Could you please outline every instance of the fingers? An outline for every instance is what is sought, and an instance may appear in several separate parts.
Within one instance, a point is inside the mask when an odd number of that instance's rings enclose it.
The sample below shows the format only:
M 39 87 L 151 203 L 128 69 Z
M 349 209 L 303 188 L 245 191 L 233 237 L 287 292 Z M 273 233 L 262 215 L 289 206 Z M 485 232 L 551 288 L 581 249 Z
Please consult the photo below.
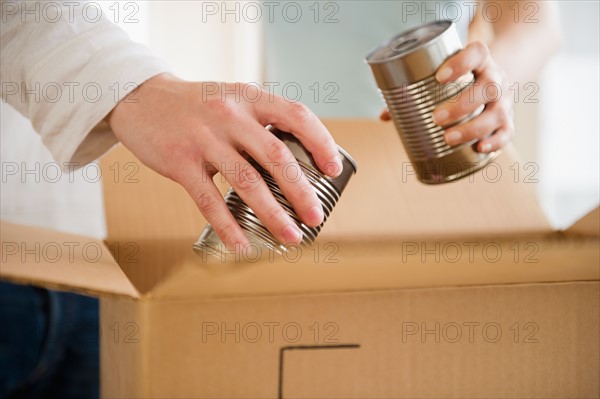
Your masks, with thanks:
M 303 222 L 311 227 L 319 226 L 323 221 L 324 215 L 322 205 L 313 187 L 304 174 L 292 153 L 285 144 L 270 132 L 257 124 L 251 135 L 251 139 L 246 138 L 241 144 L 246 152 L 264 168 L 275 180 L 287 200 L 291 203 L 294 210 Z
M 443 136 L 449 145 L 453 146 L 475 139 L 480 139 L 490 134 L 500 126 L 501 122 L 498 113 L 493 108 L 492 104 L 484 110 L 481 114 L 467 122 L 461 124 L 448 129 Z
M 218 167 L 220 173 L 224 176 L 244 202 L 252 209 L 254 213 L 277 240 L 284 244 L 299 244 L 302 239 L 302 233 L 296 224 L 276 200 L 266 184 L 256 169 L 238 153 L 232 148 L 217 149 L 212 153 L 214 158 L 209 161 Z
M 498 150 L 506 146 L 511 139 L 513 135 L 514 130 L 509 127 L 505 127 L 498 130 L 488 138 L 485 139 L 478 143 L 477 151 L 487 153 Z
M 461 119 L 473 112 L 482 105 L 499 101 L 502 95 L 502 78 L 499 73 L 490 70 L 485 72 L 470 86 L 459 94 L 454 98 L 438 106 L 433 113 L 433 121 L 440 126 L 448 125 Z
M 435 78 L 441 83 L 446 83 L 453 81 L 470 72 L 474 72 L 477 80 L 466 90 L 462 92 L 452 100 L 444 103 L 436 108 L 433 113 L 433 119 L 435 123 L 441 126 L 454 122 L 473 112 L 483 104 L 497 100 L 501 93 L 500 83 L 503 78 L 490 67 L 491 59 L 487 46 L 478 41 L 471 43 L 464 49 L 448 59 L 438 70 Z
M 514 130 L 511 119 L 507 117 L 508 113 L 503 103 L 500 102 L 488 104 L 482 113 L 476 117 L 464 123 L 452 127 L 445 132 L 444 137 L 448 145 L 453 146 L 476 139 L 480 140 L 483 139 L 478 145 L 478 151 L 483 152 L 488 152 L 496 150 L 506 144 L 510 139 Z M 497 131 L 494 135 L 490 136 L 493 131 Z
M 445 83 L 453 81 L 466 74 L 473 71 L 477 76 L 484 71 L 491 59 L 488 47 L 480 41 L 475 41 L 470 43 L 462 50 L 453 56 L 448 58 L 440 67 L 436 73 L 436 79 L 441 83 Z
M 476 139 L 481 140 L 477 147 L 479 152 L 490 152 L 502 147 L 509 141 L 514 131 L 511 114 L 511 105 L 501 99 L 506 80 L 503 72 L 494 62 L 486 45 L 478 41 L 470 43 L 467 47 L 448 59 L 437 71 L 436 78 L 440 83 L 447 83 L 458 79 L 468 73 L 473 72 L 476 81 L 454 98 L 438 106 L 433 113 L 433 121 L 438 125 L 444 127 L 455 123 L 485 105 L 484 111 L 476 117 L 464 123 L 448 128 L 444 135 L 445 140 L 449 145 L 453 146 Z
M 269 100 L 261 100 L 256 103 L 256 116 L 260 123 L 264 125 L 270 124 L 283 131 L 289 132 L 295 135 L 312 155 L 317 165 L 322 172 L 332 177 L 336 177 L 342 172 L 342 163 L 338 148 L 332 136 L 316 115 L 302 103 L 296 102 L 290 102 L 279 96 L 270 96 Z
M 249 241 L 229 210 L 221 194 L 214 184 L 209 174 L 204 171 L 197 173 L 194 173 L 198 171 L 192 168 L 194 174 L 182 180 L 181 183 L 195 202 L 200 211 L 204 216 L 229 250 L 236 250 L 239 245 L 247 245 Z

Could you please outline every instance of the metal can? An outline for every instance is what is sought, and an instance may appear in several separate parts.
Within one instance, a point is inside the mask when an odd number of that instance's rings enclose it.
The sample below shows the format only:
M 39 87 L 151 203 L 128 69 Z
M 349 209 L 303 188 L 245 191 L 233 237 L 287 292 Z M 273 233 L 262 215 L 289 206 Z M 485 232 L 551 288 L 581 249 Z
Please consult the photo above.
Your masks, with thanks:
M 315 227 L 306 226 L 299 218 L 271 175 L 255 161 L 251 159 L 249 161 L 264 180 L 275 198 L 301 230 L 302 236 L 301 247 L 308 247 L 315 241 L 325 222 L 331 214 L 350 179 L 357 171 L 357 164 L 346 151 L 339 147 L 343 168 L 341 174 L 335 178 L 328 177 L 321 172 L 311 155 L 294 135 L 269 127 L 269 130 L 287 146 L 294 156 L 303 173 L 314 188 L 323 207 L 324 219 L 322 224 Z M 252 210 L 239 196 L 233 188 L 229 188 L 225 197 L 225 201 L 230 211 L 247 236 L 254 250 L 265 250 L 281 254 L 286 252 L 290 249 L 282 244 L 273 236 L 256 216 Z M 207 254 L 223 257 L 227 250 L 210 223 L 204 229 L 194 246 L 195 252 L 203 257 Z
M 475 79 L 471 72 L 454 82 L 440 84 L 435 77 L 436 72 L 446 59 L 463 48 L 454 24 L 450 21 L 437 21 L 420 26 L 395 36 L 368 54 L 366 60 L 371 68 L 377 84 L 384 98 L 396 127 L 419 180 L 427 184 L 436 184 L 450 182 L 466 176 L 484 167 L 497 156 L 497 152 L 481 153 L 476 151 L 477 140 L 450 147 L 445 141 L 443 136 L 444 130 L 473 118 L 481 113 L 483 106 L 460 120 L 444 126 L 434 124 L 432 114 L 434 109 L 440 104 L 461 95 L 468 95 L 468 91 Z

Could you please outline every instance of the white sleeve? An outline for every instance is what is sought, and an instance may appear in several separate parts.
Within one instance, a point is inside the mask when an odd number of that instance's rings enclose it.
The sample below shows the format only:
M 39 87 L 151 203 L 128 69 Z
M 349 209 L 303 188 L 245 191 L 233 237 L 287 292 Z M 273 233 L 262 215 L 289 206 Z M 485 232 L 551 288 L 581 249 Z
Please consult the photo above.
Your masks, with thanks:
M 104 119 L 117 103 L 136 87 L 148 79 L 169 69 L 165 63 L 151 54 L 145 46 L 132 42 L 124 31 L 103 16 L 97 13 L 84 2 L 26 2 L 1 0 L 0 59 L 1 100 L 8 103 L 30 120 L 57 162 L 65 168 L 70 164 L 78 168 L 98 158 L 118 141 Z

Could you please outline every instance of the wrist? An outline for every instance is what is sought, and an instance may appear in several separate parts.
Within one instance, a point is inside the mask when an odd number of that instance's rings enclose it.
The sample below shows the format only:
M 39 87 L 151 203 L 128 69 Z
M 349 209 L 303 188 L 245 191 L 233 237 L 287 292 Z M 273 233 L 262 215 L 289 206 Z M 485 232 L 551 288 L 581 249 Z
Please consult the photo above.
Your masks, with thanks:
M 134 117 L 132 112 L 132 106 L 138 106 L 143 99 L 148 99 L 157 89 L 160 90 L 168 85 L 181 80 L 169 73 L 161 73 L 150 78 L 139 85 L 121 99 L 106 116 L 104 119 L 116 135 L 118 131 L 121 131 L 120 127 L 124 125 L 130 118 Z

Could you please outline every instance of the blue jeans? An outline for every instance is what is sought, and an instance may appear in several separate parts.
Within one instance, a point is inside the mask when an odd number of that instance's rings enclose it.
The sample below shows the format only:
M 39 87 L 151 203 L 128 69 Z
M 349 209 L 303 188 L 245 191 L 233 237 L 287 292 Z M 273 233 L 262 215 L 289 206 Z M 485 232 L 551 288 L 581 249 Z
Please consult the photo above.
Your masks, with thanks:
M 0 282 L 0 398 L 67 398 L 99 398 L 99 342 L 98 303 L 97 299 L 33 287 Z

